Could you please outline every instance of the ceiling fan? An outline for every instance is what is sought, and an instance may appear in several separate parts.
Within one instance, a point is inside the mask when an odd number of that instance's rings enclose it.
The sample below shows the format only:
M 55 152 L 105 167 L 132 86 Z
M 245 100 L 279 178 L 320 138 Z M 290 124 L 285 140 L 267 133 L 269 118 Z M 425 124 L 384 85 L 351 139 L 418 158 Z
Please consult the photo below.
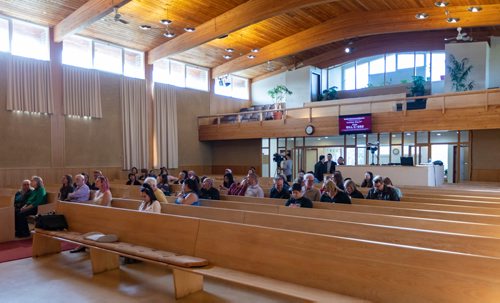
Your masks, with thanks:
M 457 30 L 458 33 L 456 37 L 446 38 L 443 39 L 446 41 L 459 41 L 468 42 L 473 40 L 473 38 L 466 33 L 462 33 L 462 28 L 460 27 L 458 27 Z
M 119 22 L 123 24 L 128 24 L 129 22 L 123 19 L 122 20 L 122 16 L 119 12 L 118 9 L 119 9 L 118 7 L 114 7 L 113 10 L 114 14 L 113 19 L 115 22 Z

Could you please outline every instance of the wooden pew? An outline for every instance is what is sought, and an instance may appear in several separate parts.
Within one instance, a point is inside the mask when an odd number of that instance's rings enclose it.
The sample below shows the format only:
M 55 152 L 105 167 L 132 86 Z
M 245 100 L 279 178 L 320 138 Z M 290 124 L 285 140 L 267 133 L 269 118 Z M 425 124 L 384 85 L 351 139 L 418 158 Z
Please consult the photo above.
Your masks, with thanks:
M 6 242 L 11 241 L 15 239 L 15 219 L 14 208 L 13 195 L 0 195 L 0 220 L 2 227 L 0 230 L 0 242 Z

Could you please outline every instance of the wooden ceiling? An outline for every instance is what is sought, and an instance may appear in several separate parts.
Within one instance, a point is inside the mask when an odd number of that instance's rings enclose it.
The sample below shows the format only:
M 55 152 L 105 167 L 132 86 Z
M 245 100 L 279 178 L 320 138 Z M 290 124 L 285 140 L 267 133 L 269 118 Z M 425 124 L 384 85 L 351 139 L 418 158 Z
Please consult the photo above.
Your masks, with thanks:
M 213 76 L 230 73 L 249 78 L 258 78 L 287 69 L 308 65 L 314 65 L 324 68 L 354 58 L 355 54 L 349 57 L 341 52 L 347 41 L 355 41 L 359 55 L 419 47 L 444 48 L 443 38 L 455 35 L 457 26 L 462 26 L 467 33 L 474 27 L 475 39 L 487 39 L 488 34 L 498 35 L 500 23 L 500 0 L 450 0 L 447 9 L 451 17 L 461 17 L 459 24 L 446 23 L 445 9 L 436 7 L 433 0 L 254 0 L 52 0 L 0 0 L 0 14 L 56 28 L 56 40 L 74 32 L 84 36 L 147 52 L 150 61 L 166 56 L 170 58 L 197 65 L 213 68 Z M 177 35 L 170 40 L 163 36 L 167 26 L 160 23 L 160 19 L 169 19 L 173 21 L 169 29 Z M 113 6 L 121 6 L 118 11 L 129 24 L 114 21 Z M 235 49 L 230 60 L 223 59 L 226 47 Z M 414 15 L 419 12 L 426 12 L 430 17 L 425 20 L 417 20 Z M 484 9 L 478 13 L 467 12 L 468 6 L 480 6 Z M 261 50 L 253 60 L 247 57 L 255 47 Z M 193 33 L 184 32 L 184 27 L 196 27 L 197 31 Z M 139 25 L 148 25 L 153 28 L 148 31 L 140 30 Z M 230 34 L 225 39 L 218 39 L 222 34 Z

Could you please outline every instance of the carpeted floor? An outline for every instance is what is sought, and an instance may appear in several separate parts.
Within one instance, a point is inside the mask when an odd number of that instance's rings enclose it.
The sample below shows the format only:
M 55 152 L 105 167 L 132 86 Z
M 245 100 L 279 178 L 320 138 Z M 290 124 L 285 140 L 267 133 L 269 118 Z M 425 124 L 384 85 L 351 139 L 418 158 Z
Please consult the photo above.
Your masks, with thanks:
M 18 240 L 2 243 L 0 243 L 0 263 L 5 262 L 21 259 L 28 258 L 32 256 L 32 238 L 27 238 L 29 239 Z M 78 245 L 72 243 L 62 242 L 62 250 L 69 250 L 74 248 Z

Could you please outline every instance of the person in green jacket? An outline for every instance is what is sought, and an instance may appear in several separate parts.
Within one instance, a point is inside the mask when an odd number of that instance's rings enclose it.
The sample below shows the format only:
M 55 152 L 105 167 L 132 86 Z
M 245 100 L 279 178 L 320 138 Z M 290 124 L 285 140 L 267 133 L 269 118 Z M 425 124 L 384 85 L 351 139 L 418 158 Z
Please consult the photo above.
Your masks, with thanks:
M 42 178 L 37 176 L 33 176 L 30 181 L 31 185 L 34 189 L 30 196 L 27 200 L 25 205 L 19 209 L 15 209 L 15 236 L 21 238 L 30 236 L 29 225 L 28 227 L 27 216 L 28 216 L 37 214 L 38 206 L 47 202 L 46 195 L 46 191 L 44 187 Z

